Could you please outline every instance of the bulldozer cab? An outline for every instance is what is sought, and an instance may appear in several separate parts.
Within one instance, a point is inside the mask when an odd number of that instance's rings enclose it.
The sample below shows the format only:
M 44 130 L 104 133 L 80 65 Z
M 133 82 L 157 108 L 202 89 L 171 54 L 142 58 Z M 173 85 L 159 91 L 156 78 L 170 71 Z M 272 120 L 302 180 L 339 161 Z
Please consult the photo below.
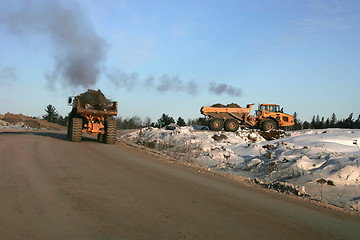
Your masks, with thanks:
M 258 110 L 256 112 L 256 116 L 259 118 L 267 117 L 272 115 L 274 113 L 282 113 L 282 109 L 280 109 L 280 106 L 275 104 L 259 104 Z
M 280 110 L 280 106 L 275 104 L 262 104 L 258 106 L 260 107 L 259 108 L 258 111 L 271 112 L 282 112 L 282 107 Z

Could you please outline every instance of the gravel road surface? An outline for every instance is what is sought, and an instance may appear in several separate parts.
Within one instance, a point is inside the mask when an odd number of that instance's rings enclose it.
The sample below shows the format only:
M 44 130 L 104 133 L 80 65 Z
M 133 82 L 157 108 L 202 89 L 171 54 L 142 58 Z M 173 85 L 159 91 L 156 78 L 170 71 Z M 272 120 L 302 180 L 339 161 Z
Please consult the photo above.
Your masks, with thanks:
M 275 239 L 360 239 L 360 218 L 319 206 L 315 206 L 305 201 L 262 190 L 239 183 L 218 175 L 200 172 L 196 169 L 158 159 L 159 157 L 150 155 L 121 143 L 110 145 L 97 143 L 94 138 L 83 137 L 81 144 L 67 141 L 65 132 L 40 132 L 0 132 L 0 239 L 52 239 L 110 239 Z

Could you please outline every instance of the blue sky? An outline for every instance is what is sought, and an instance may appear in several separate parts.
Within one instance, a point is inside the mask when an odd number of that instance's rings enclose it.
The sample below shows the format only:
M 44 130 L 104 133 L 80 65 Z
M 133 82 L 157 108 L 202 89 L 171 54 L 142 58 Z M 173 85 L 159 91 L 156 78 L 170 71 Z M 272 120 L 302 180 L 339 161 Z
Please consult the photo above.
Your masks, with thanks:
M 355 119 L 360 114 L 358 99 L 360 87 L 360 1 L 354 0 L 280 0 L 166 1 L 114 1 L 110 0 L 46 1 L 35 1 L 5 0 L 0 2 L 0 81 L 2 92 L 0 96 L 0 113 L 12 112 L 33 116 L 43 116 L 45 106 L 52 103 L 63 117 L 71 110 L 67 104 L 67 96 L 79 94 L 90 88 L 99 89 L 108 97 L 119 102 L 119 116 L 126 117 L 138 116 L 144 118 L 148 116 L 155 122 L 165 112 L 176 119 L 180 116 L 186 119 L 201 117 L 200 110 L 201 106 L 217 103 L 227 104 L 234 102 L 244 106 L 248 103 L 277 103 L 284 107 L 285 112 L 292 114 L 297 112 L 300 119 L 309 121 L 314 114 L 329 118 L 334 111 L 338 118 L 345 118 L 353 111 Z M 84 66 L 85 80 L 67 79 L 66 74 L 53 75 L 59 65 L 68 63 L 66 55 L 79 49 L 88 50 L 89 45 L 92 53 L 81 58 L 95 65 L 94 71 Z M 78 25 L 77 33 L 73 34 L 71 24 Z M 213 92 L 210 86 L 224 87 Z M 93 50 L 94 43 L 100 43 L 100 48 Z M 52 11 L 50 7 L 59 8 L 64 11 Z M 80 37 L 74 40 L 71 36 Z M 47 5 L 43 2 L 53 2 Z

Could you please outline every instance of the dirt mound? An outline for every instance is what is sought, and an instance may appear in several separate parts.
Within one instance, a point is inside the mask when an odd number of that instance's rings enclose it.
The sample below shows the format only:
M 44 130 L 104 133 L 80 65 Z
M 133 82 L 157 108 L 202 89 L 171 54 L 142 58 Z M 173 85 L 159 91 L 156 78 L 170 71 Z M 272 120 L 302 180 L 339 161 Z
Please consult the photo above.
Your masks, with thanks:
M 14 126 L 31 128 L 38 129 L 47 129 L 64 130 L 67 128 L 64 126 L 58 125 L 60 124 L 51 123 L 45 120 L 42 120 L 26 116 L 22 114 L 17 114 L 7 113 L 4 115 L 0 115 L 0 120 L 2 120 L 2 123 L 7 123 L 2 126 L 14 125 Z
M 235 103 L 230 103 L 232 104 L 229 104 L 225 107 L 232 108 L 241 108 L 240 105 L 239 105 Z
M 282 138 L 290 135 L 283 130 L 272 130 L 270 131 L 259 131 L 259 133 L 264 139 L 268 141 L 277 139 Z
M 218 103 L 216 104 L 214 104 L 210 107 L 225 107 L 225 105 Z
M 0 126 L 7 126 L 11 124 L 5 121 L 0 119 Z
M 223 105 L 223 104 L 218 103 L 211 106 L 212 107 L 230 108 L 241 108 L 240 105 L 236 104 L 237 103 L 232 103 L 227 105 Z
M 104 96 L 104 95 L 99 88 L 97 91 L 89 89 L 88 90 L 88 91 L 79 95 L 78 97 L 80 101 L 80 105 L 83 107 L 88 109 L 101 110 L 107 109 L 112 107 L 111 101 Z

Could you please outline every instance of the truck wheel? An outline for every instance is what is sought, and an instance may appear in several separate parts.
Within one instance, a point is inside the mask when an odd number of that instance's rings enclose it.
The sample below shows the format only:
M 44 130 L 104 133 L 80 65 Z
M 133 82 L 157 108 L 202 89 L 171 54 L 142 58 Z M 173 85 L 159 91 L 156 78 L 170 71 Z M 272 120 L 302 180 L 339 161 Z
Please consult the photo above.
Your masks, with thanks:
M 239 124 L 237 120 L 233 119 L 229 119 L 225 121 L 225 125 L 224 126 L 226 131 L 235 132 L 238 130 L 239 126 Z
M 97 137 L 98 142 L 103 143 L 104 141 L 104 134 L 98 134 Z
M 265 120 L 262 125 L 262 129 L 263 131 L 267 131 L 275 129 L 277 129 L 277 125 L 275 121 L 270 119 L 266 120 Z
M 106 119 L 105 122 L 105 132 L 104 139 L 106 144 L 114 144 L 116 141 L 116 123 L 114 119 Z
M 72 130 L 72 118 L 70 118 L 68 122 L 67 135 L 67 139 L 70 140 L 71 140 Z
M 71 140 L 74 142 L 80 142 L 82 137 L 82 119 L 80 118 L 73 118 L 71 122 Z
M 224 123 L 222 119 L 216 118 L 214 118 L 210 120 L 209 124 L 209 128 L 214 131 L 219 131 L 223 129 L 224 125 Z

